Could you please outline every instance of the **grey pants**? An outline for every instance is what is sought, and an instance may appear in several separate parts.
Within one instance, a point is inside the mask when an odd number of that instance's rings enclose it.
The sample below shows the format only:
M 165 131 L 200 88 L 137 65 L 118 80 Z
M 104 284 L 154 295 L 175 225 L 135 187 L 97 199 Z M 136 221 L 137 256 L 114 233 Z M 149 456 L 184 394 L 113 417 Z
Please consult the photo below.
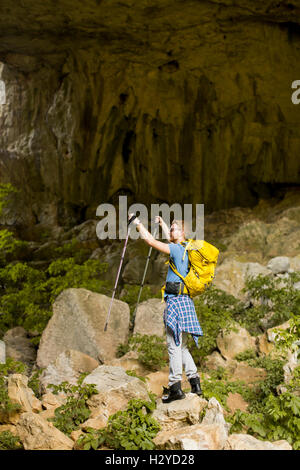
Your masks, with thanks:
M 195 377 L 199 377 L 196 366 L 192 357 L 187 347 L 188 333 L 182 332 L 180 336 L 180 342 L 179 346 L 176 346 L 172 329 L 166 326 L 166 333 L 167 345 L 169 357 L 169 387 L 175 383 L 182 380 L 182 373 L 184 368 L 187 378 L 190 379 Z

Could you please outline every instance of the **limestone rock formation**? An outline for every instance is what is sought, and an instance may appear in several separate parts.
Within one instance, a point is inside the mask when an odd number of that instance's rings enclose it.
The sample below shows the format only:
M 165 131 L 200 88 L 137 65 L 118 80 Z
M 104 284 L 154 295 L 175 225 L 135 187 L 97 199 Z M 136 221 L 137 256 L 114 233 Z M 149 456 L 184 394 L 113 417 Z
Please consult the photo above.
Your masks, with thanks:
M 24 192 L 11 214 L 11 221 L 27 225 L 82 221 L 88 211 L 94 215 L 100 202 L 114 201 L 120 192 L 129 195 L 131 201 L 149 203 L 154 201 L 204 203 L 208 212 L 225 207 L 252 205 L 257 202 L 259 196 L 268 196 L 285 186 L 299 184 L 299 163 L 298 108 L 291 101 L 292 83 L 300 74 L 299 50 L 295 46 L 299 34 L 300 10 L 296 0 L 287 2 L 251 0 L 224 3 L 219 0 L 208 2 L 189 1 L 182 10 L 182 1 L 164 0 L 158 4 L 152 0 L 113 2 L 82 2 L 75 0 L 71 5 L 65 0 L 55 4 L 49 0 L 28 1 L 25 6 L 2 0 L 0 14 L 0 56 L 2 63 L 0 70 L 1 95 L 0 116 L 1 180 L 11 180 Z
M 67 381 L 73 384 L 76 384 L 78 379 L 82 373 L 89 373 L 99 366 L 99 362 L 95 359 L 81 352 L 69 349 L 64 351 L 57 356 L 56 360 L 45 368 L 39 378 L 40 383 L 46 391 L 48 384 L 52 384 L 57 385 L 64 381 Z
M 33 412 L 37 413 L 42 410 L 42 406 L 40 401 L 36 398 L 31 388 L 28 387 L 28 377 L 22 374 L 10 374 L 7 379 L 7 390 L 8 396 L 12 403 L 19 405 L 18 409 L 10 411 L 4 411 L 2 408 L 0 411 L 0 423 L 11 424 L 17 424 L 23 412 Z
M 98 391 L 98 394 L 92 396 L 88 401 L 89 408 L 91 411 L 90 419 L 96 419 L 98 426 L 103 427 L 107 422 L 109 416 L 120 410 L 125 409 L 130 399 L 137 398 L 148 400 L 149 398 L 147 388 L 144 382 L 137 378 L 127 375 L 125 371 L 120 367 L 116 367 L 103 365 L 95 369 L 92 373 L 85 377 L 83 384 L 95 384 Z
M 277 441 L 273 442 L 259 440 L 250 435 L 246 434 L 231 434 L 228 439 L 224 448 L 224 450 L 292 450 L 292 448 L 288 442 L 284 440 Z
M 163 314 L 165 307 L 165 302 L 161 303 L 161 299 L 157 299 L 153 298 L 139 304 L 138 308 L 137 308 L 135 321 L 134 334 L 149 335 L 155 335 L 163 337 L 165 333 L 165 329 L 163 319 Z
M 153 417 L 157 420 L 163 430 L 166 431 L 177 429 L 190 425 L 196 424 L 200 422 L 200 414 L 207 405 L 208 403 L 205 399 L 201 398 L 194 394 L 188 392 L 185 399 L 183 400 L 174 401 L 168 404 L 163 404 L 160 398 L 157 402 L 157 406 L 153 413 Z
M 27 450 L 71 450 L 74 444 L 72 440 L 54 426 L 53 423 L 47 421 L 38 415 L 31 412 L 27 412 L 22 414 L 16 428 L 17 433 L 26 451 Z
M 256 350 L 255 338 L 251 337 L 247 330 L 236 323 L 234 324 L 235 332 L 234 330 L 227 332 L 223 330 L 220 332 L 217 338 L 217 345 L 223 357 L 227 359 L 233 359 L 236 355 L 249 349 Z
M 95 293 L 85 289 L 78 289 L 72 288 L 64 291 L 58 296 L 53 305 L 53 315 L 49 321 L 42 335 L 37 356 L 37 363 L 39 367 L 47 367 L 51 362 L 55 361 L 58 355 L 68 349 L 76 350 L 86 354 L 101 362 L 111 359 L 115 356 L 118 345 L 126 342 L 129 334 L 129 306 L 125 303 L 119 300 L 115 299 L 112 307 L 110 319 L 107 331 L 104 334 L 104 327 L 111 299 L 104 295 Z

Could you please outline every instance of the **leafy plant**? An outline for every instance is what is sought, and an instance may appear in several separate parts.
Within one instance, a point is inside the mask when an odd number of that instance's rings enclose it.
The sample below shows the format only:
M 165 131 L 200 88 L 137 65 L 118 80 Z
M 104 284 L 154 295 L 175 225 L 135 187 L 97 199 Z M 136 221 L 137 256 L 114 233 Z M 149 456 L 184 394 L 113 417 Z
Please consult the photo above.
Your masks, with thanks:
M 260 412 L 264 413 L 266 401 L 270 394 L 277 394 L 276 387 L 282 383 L 284 376 L 283 367 L 284 361 L 280 359 L 273 359 L 268 356 L 264 356 L 253 359 L 248 359 L 247 362 L 252 367 L 260 367 L 265 369 L 267 373 L 266 377 L 261 381 L 256 384 L 254 388 L 250 388 L 244 389 L 242 395 L 249 403 L 249 412 L 254 413 Z
M 163 367 L 167 364 L 167 352 L 165 343 L 164 339 L 156 335 L 146 335 L 136 334 L 131 336 L 129 340 L 128 345 L 119 345 L 118 352 L 125 351 L 125 354 L 129 350 L 135 350 L 139 353 L 138 356 L 138 360 L 148 368 L 154 370 L 159 369 Z
M 31 267 L 26 263 L 10 263 L 4 268 L 0 268 L 0 286 L 2 286 L 3 294 L 0 298 L 0 327 L 5 330 L 17 325 L 22 326 L 27 330 L 35 330 L 41 334 L 50 318 L 52 314 L 51 306 L 57 296 L 65 289 L 72 287 L 81 287 L 86 288 L 95 292 L 101 292 L 108 287 L 108 283 L 99 279 L 100 275 L 106 267 L 97 260 L 87 260 L 82 265 L 76 264 L 73 258 L 55 260 L 51 263 L 46 271 L 41 271 Z M 38 337 L 33 340 L 38 341 L 40 337 Z
M 294 281 L 299 277 L 299 273 L 292 273 L 295 275 L 284 278 L 258 275 L 257 277 L 247 277 L 245 285 L 244 292 L 248 292 L 249 296 L 266 307 L 262 311 L 273 311 L 274 313 L 272 317 L 273 326 L 278 325 L 288 320 L 292 314 L 296 315 L 300 315 L 300 291 L 294 288 Z
M 42 396 L 41 389 L 39 378 L 39 377 L 42 373 L 44 370 L 44 368 L 41 368 L 34 372 L 33 373 L 30 378 L 28 382 L 28 387 L 30 387 L 33 391 L 35 395 L 38 399 Z
M 214 396 L 224 408 L 229 411 L 227 404 L 227 400 L 229 393 L 238 393 L 242 394 L 244 392 L 245 386 L 244 382 L 240 381 L 230 381 L 228 377 L 228 373 L 223 367 L 219 367 L 215 370 L 212 370 L 209 372 L 210 376 L 208 377 L 202 376 L 201 381 L 201 386 L 203 393 L 203 397 L 208 400 Z
M 136 371 L 132 370 L 126 370 L 126 374 L 130 376 L 135 377 L 139 379 L 143 382 L 146 383 L 146 380 L 148 380 L 148 377 L 145 377 L 137 375 Z
M 298 350 L 298 344 L 300 336 L 300 315 L 298 316 L 291 314 L 291 317 L 289 321 L 289 328 L 285 330 L 279 329 L 274 329 L 275 337 L 275 344 L 278 349 L 285 352 L 289 350 Z
M 80 436 L 77 442 L 84 450 L 95 449 L 99 448 L 102 444 L 116 450 L 122 449 L 127 450 L 153 450 L 155 446 L 152 440 L 160 429 L 160 427 L 156 420 L 150 415 L 155 408 L 155 400 L 150 395 L 150 401 L 135 399 L 130 400 L 126 410 L 120 411 L 109 417 L 108 424 L 106 428 L 99 430 L 88 430 L 86 434 Z
M 247 362 L 250 360 L 255 360 L 257 357 L 256 352 L 252 349 L 248 349 L 243 352 L 239 353 L 235 356 L 235 360 L 239 361 L 243 361 Z
M 19 192 L 20 191 L 16 188 L 10 183 L 0 183 L 0 215 L 2 215 L 3 210 L 5 206 L 7 206 L 10 200 L 13 195 L 14 194 Z
M 294 395 L 288 391 L 278 396 L 270 394 L 266 401 L 264 412 L 251 414 L 246 413 L 239 410 L 229 419 L 232 425 L 230 429 L 230 433 L 245 431 L 261 439 L 273 441 L 283 439 L 287 440 L 293 447 L 294 450 L 300 450 L 300 397 Z
M 202 295 L 195 298 L 194 302 L 197 315 L 203 331 L 203 336 L 199 338 L 198 344 L 199 348 L 196 347 L 192 338 L 189 338 L 188 345 L 195 360 L 198 363 L 215 350 L 217 346 L 216 341 L 217 337 L 221 330 L 229 331 L 233 328 L 232 323 L 234 313 L 241 308 L 241 302 L 231 295 L 230 295 L 219 289 L 211 287 Z
M 20 440 L 19 436 L 16 436 L 11 433 L 12 432 L 8 430 L 6 431 L 0 432 L 0 450 L 19 450 L 23 449 L 23 445 Z
M 73 430 L 78 429 L 79 425 L 88 419 L 91 413 L 87 404 L 87 400 L 94 394 L 98 394 L 95 384 L 87 384 L 83 385 L 79 383 L 77 385 L 73 385 L 65 381 L 59 385 L 49 384 L 48 387 L 53 389 L 53 393 L 56 394 L 62 391 L 67 397 L 66 403 L 55 409 L 55 418 L 48 418 L 58 429 L 68 435 L 70 435 Z

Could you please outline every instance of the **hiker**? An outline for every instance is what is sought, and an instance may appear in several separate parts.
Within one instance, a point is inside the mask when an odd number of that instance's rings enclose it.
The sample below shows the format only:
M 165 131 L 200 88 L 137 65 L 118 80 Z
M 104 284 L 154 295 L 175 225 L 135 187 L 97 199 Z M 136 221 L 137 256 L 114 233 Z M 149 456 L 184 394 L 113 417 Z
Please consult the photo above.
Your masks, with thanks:
M 195 363 L 187 347 L 188 334 L 192 334 L 194 341 L 198 347 L 198 336 L 202 336 L 203 333 L 196 314 L 193 299 L 187 294 L 182 293 L 184 284 L 179 276 L 169 267 L 166 279 L 166 284 L 164 294 L 164 299 L 166 303 L 166 307 L 164 311 L 164 321 L 166 329 L 166 335 L 169 360 L 169 379 L 168 388 L 164 388 L 165 395 L 162 398 L 163 403 L 168 403 L 174 400 L 183 399 L 185 395 L 181 388 L 182 372 L 183 366 L 191 387 L 191 392 L 200 396 L 202 392 L 200 385 L 200 380 Z M 182 260 L 186 244 L 184 228 L 184 221 L 178 220 L 173 220 L 170 230 L 160 216 L 156 216 L 155 220 L 161 227 L 167 239 L 170 243 L 164 243 L 155 239 L 152 235 L 136 217 L 132 223 L 135 224 L 142 237 L 148 245 L 164 253 L 170 255 L 170 259 L 174 262 L 179 273 L 184 277 L 188 273 L 189 267 L 188 255 Z M 134 215 L 129 214 L 129 219 Z

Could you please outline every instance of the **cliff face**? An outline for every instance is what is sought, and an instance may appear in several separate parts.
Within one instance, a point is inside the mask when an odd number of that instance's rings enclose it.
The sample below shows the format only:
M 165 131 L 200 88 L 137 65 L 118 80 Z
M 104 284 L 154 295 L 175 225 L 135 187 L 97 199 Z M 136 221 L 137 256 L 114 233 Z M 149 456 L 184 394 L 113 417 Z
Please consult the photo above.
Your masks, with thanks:
M 129 202 L 204 203 L 206 212 L 236 205 L 254 205 L 259 197 L 271 195 L 280 186 L 297 186 L 300 182 L 300 141 L 299 126 L 300 108 L 291 103 L 291 83 L 300 77 L 300 6 L 296 0 L 282 1 L 234 0 L 188 1 L 172 0 L 74 1 L 29 0 L 25 3 L 2 0 L 0 8 L 0 85 L 0 182 L 10 181 L 23 190 L 22 196 L 14 208 L 17 220 L 27 224 L 49 221 L 62 224 L 66 221 L 78 222 L 95 215 L 95 209 L 101 202 L 116 202 L 118 194 L 129 194 Z

